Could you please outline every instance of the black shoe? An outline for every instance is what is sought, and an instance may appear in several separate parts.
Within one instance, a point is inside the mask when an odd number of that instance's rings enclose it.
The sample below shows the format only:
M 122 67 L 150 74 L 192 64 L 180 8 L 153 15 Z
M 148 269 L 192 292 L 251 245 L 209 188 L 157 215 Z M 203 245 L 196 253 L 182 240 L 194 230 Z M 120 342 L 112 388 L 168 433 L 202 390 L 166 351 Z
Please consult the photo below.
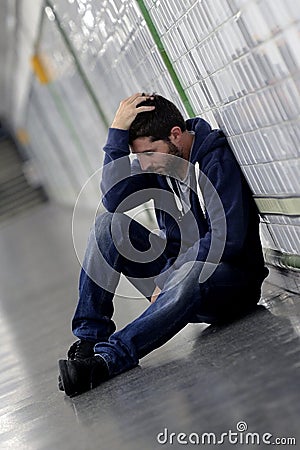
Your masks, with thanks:
M 72 344 L 67 353 L 67 358 L 70 360 L 81 360 L 87 358 L 88 358 L 94 355 L 94 347 L 96 343 L 96 342 L 89 341 L 83 340 L 77 340 Z
M 109 378 L 108 368 L 104 360 L 101 356 L 94 356 L 92 357 L 80 360 L 59 360 L 59 370 L 62 384 L 66 394 L 71 397 L 82 393 L 96 387 Z
M 67 353 L 67 356 L 68 360 L 84 360 L 84 359 L 92 357 L 94 354 L 94 347 L 96 343 L 96 342 L 87 341 L 83 340 L 77 340 L 72 344 Z M 63 391 L 64 390 L 60 375 L 58 377 L 58 386 L 59 390 Z

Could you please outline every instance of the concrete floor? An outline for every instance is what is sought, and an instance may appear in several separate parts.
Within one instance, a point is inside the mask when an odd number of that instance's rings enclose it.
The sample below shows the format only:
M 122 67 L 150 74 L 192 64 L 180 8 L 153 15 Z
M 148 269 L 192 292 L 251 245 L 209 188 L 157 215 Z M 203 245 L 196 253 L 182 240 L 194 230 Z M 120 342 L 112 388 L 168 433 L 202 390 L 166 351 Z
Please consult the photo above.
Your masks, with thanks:
M 76 304 L 79 265 L 73 247 L 71 228 L 72 211 L 53 205 L 44 205 L 0 229 L 1 269 L 0 274 L 0 449 L 61 449 L 84 450 L 95 449 L 150 450 L 160 448 L 194 448 L 197 437 L 204 433 L 214 433 L 219 440 L 222 432 L 237 432 L 237 422 L 246 422 L 248 431 L 238 433 L 238 443 L 234 445 L 234 436 L 225 438 L 224 448 L 267 448 L 266 444 L 244 445 L 247 433 L 258 433 L 260 440 L 265 432 L 274 436 L 265 438 L 272 442 L 277 438 L 293 437 L 298 441 L 295 446 L 284 445 L 285 448 L 300 448 L 300 297 L 265 282 L 262 306 L 254 313 L 230 325 L 217 328 L 201 324 L 190 324 L 168 343 L 143 359 L 140 366 L 107 382 L 96 389 L 70 400 L 57 390 L 57 360 L 65 355 L 66 350 L 74 339 L 70 331 L 70 320 Z M 136 293 L 123 279 L 116 302 L 116 323 L 120 327 L 137 315 L 147 304 L 146 300 L 131 299 Z M 90 221 L 88 213 L 80 213 L 76 219 L 74 234 L 79 255 L 83 253 Z M 179 441 L 191 440 L 190 444 L 180 444 L 177 439 L 180 432 Z M 167 434 L 160 435 L 160 444 L 156 436 L 167 428 Z M 201 445 L 202 449 L 214 447 L 210 445 Z

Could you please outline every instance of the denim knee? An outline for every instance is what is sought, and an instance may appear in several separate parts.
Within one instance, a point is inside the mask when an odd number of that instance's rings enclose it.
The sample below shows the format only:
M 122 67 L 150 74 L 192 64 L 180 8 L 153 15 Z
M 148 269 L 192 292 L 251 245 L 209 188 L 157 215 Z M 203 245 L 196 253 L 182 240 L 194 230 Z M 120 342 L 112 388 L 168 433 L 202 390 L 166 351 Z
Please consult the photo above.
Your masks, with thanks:
M 204 262 L 195 261 L 190 261 L 183 264 L 172 273 L 165 286 L 169 289 L 176 285 L 177 286 L 184 290 L 192 283 L 198 283 L 199 278 Z
M 106 241 L 107 236 L 111 237 L 111 224 L 113 216 L 113 213 L 107 212 L 106 212 L 97 216 L 94 223 L 93 229 L 96 240 L 98 244 L 98 245 Z
M 121 213 L 114 213 L 106 212 L 96 217 L 94 225 L 94 231 L 95 239 L 99 248 L 103 246 L 107 246 L 107 243 L 115 242 L 114 243 L 117 249 L 122 249 L 125 244 L 125 250 L 128 250 L 129 225 L 131 221 L 131 218 L 125 214 Z
M 174 271 L 167 281 L 163 288 L 164 291 L 175 289 L 180 298 L 180 295 L 184 297 L 191 292 L 197 292 L 197 298 L 200 293 L 199 276 L 201 272 L 203 266 L 203 262 L 187 262 L 180 267 Z

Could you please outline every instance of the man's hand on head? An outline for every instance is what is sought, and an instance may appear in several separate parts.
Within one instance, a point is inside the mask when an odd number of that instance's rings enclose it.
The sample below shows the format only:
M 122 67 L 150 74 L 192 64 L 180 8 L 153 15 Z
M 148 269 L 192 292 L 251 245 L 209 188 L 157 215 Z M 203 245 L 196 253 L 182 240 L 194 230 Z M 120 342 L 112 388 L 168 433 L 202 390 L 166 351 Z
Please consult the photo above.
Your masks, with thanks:
M 141 93 L 137 93 L 121 101 L 118 109 L 114 118 L 111 128 L 116 128 L 124 130 L 128 130 L 137 115 L 142 112 L 152 111 L 156 106 L 138 106 L 139 104 L 148 99 L 154 98 L 150 95 L 146 95 Z

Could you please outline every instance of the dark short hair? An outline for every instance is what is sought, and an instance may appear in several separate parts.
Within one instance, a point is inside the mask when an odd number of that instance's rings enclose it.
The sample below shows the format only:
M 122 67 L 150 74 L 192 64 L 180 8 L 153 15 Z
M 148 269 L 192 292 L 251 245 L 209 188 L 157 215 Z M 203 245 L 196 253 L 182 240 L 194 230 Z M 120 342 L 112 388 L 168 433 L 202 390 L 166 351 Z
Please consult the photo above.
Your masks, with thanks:
M 147 105 L 145 106 L 155 105 L 155 110 L 144 112 L 138 114 L 132 123 L 129 130 L 129 144 L 131 145 L 134 140 L 141 137 L 149 137 L 151 141 L 164 140 L 166 141 L 170 135 L 171 129 L 175 126 L 179 126 L 183 133 L 186 129 L 185 121 L 180 111 L 172 102 L 161 96 L 153 93 L 153 99 L 148 99 L 140 103 L 138 106 Z

